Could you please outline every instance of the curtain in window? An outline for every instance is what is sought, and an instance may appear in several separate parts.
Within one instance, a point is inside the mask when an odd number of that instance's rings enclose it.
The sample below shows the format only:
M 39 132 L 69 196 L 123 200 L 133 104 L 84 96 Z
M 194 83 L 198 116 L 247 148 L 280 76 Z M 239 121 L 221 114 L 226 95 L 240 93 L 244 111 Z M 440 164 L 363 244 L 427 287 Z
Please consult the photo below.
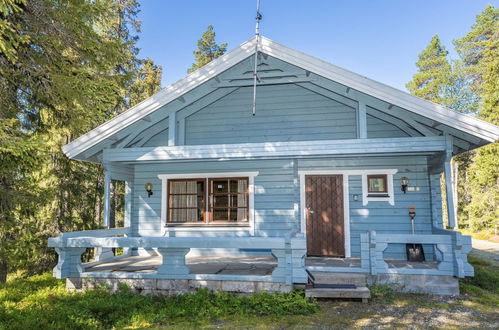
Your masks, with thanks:
M 238 191 L 237 200 L 237 220 L 242 220 L 246 219 L 248 215 L 247 216 L 246 212 L 248 208 L 247 201 L 247 180 L 238 180 L 238 188 L 237 193 Z
M 197 188 L 197 181 L 177 181 L 172 183 L 171 187 L 172 201 L 172 217 L 171 222 L 185 222 L 198 221 Z

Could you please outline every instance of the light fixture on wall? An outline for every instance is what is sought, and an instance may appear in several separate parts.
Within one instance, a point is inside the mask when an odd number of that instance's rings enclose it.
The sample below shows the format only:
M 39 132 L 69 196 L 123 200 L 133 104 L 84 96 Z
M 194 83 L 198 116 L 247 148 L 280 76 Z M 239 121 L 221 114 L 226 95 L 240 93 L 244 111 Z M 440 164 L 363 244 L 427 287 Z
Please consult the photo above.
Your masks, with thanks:
M 353 200 L 356 201 L 358 201 L 359 197 L 359 195 L 358 194 L 354 194 L 353 196 Z
M 409 179 L 407 177 L 403 177 L 400 179 L 401 183 L 401 189 L 404 193 L 405 194 L 407 190 L 407 188 L 409 184 Z
M 153 186 L 153 184 L 151 183 L 146 183 L 145 186 L 145 190 L 147 191 L 148 195 L 149 198 L 152 194 L 153 196 L 153 190 L 152 192 Z

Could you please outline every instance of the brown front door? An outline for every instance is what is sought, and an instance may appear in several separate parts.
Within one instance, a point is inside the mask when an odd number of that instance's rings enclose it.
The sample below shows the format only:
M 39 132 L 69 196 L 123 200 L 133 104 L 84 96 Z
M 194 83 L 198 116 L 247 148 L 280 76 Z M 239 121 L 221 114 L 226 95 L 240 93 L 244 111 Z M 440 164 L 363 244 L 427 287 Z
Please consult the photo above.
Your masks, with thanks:
M 312 175 L 305 178 L 306 204 L 306 230 L 308 255 L 313 256 L 328 256 L 345 257 L 344 242 L 344 221 L 343 186 L 343 179 L 342 175 Z

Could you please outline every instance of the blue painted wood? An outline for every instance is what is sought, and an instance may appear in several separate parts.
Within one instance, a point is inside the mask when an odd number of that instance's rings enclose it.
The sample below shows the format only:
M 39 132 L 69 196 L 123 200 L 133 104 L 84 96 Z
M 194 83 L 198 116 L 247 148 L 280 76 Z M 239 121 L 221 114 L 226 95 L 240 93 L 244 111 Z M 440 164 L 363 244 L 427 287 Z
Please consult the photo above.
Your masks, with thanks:
M 185 123 L 185 144 L 208 144 L 231 143 L 287 141 L 341 139 L 356 138 L 356 128 L 355 109 L 347 106 L 295 85 L 260 86 L 257 95 L 258 113 L 254 118 L 251 114 L 252 87 L 244 87 L 186 118 Z

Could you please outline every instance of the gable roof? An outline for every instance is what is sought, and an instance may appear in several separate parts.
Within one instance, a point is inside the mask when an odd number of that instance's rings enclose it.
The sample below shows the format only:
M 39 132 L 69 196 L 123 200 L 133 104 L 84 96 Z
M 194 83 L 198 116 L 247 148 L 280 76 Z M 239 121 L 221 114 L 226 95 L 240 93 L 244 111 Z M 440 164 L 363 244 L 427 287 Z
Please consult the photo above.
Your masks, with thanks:
M 499 139 L 499 127 L 468 115 L 462 114 L 376 81 L 282 45 L 264 37 L 259 37 L 258 51 L 294 65 L 343 85 L 414 113 L 431 119 L 453 128 L 474 136 L 486 142 L 494 142 Z M 180 98 L 185 94 L 247 58 L 255 53 L 256 38 L 252 38 L 231 51 L 178 81 L 163 89 L 154 95 L 62 147 L 63 152 L 70 158 L 74 158 L 94 146 L 109 138 L 126 127 L 144 118 L 161 107 Z

